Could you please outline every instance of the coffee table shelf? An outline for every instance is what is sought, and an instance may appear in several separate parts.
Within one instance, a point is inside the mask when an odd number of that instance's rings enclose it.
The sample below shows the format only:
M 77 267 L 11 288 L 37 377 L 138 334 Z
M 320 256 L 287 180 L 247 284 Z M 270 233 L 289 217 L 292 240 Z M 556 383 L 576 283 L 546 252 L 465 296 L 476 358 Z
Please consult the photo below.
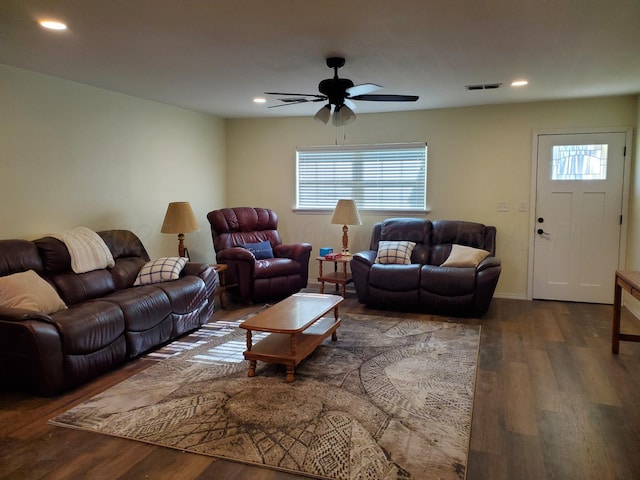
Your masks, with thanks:
M 245 358 L 266 361 L 265 358 L 269 358 L 272 363 L 281 363 L 285 364 L 291 361 L 296 365 L 312 353 L 319 344 L 335 332 L 341 324 L 340 320 L 336 321 L 332 318 L 323 318 L 314 324 L 303 332 L 295 334 L 295 342 L 292 343 L 291 335 L 287 334 L 283 334 L 273 333 L 253 345 L 251 349 L 245 352 Z
M 255 377 L 255 371 L 258 360 L 269 363 L 284 364 L 287 368 L 286 382 L 293 382 L 295 367 L 308 356 L 327 338 L 331 335 L 333 341 L 337 340 L 337 330 L 341 324 L 338 313 L 338 307 L 344 298 L 335 295 L 301 294 L 296 294 L 271 307 L 242 323 L 240 327 L 247 330 L 246 336 L 247 348 L 244 353 L 244 358 L 250 361 L 248 376 Z M 270 332 L 270 334 L 255 344 L 252 344 L 252 331 Z M 333 317 L 324 317 L 332 309 L 334 313 Z

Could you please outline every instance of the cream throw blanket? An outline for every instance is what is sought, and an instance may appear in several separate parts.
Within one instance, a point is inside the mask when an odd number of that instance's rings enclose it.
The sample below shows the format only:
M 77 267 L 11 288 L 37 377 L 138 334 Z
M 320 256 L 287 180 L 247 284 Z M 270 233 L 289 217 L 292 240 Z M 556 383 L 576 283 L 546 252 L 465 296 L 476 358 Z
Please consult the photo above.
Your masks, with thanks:
M 109 249 L 103 240 L 97 233 L 86 227 L 77 227 L 59 234 L 53 234 L 52 236 L 64 242 L 70 254 L 72 270 L 76 273 L 83 273 L 99 269 L 113 267 L 115 264 L 113 257 Z

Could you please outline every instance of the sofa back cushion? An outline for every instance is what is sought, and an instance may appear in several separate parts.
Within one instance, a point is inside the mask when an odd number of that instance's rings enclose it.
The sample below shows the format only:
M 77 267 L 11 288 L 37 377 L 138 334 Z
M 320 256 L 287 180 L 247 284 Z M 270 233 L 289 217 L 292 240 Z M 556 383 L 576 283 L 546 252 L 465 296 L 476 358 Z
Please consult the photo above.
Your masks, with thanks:
M 140 240 L 133 232 L 126 230 L 107 230 L 98 232 L 101 237 L 109 248 L 114 258 L 115 263 L 114 267 L 110 269 L 110 273 L 113 279 L 115 289 L 119 290 L 133 286 L 138 274 L 141 269 L 150 258 L 145 248 Z
M 53 237 L 44 237 L 34 241 L 43 263 L 45 276 L 54 284 L 64 302 L 69 306 L 106 295 L 116 290 L 109 270 L 103 269 L 77 274 L 72 271 L 70 255 L 64 242 Z
M 488 251 L 491 255 L 495 255 L 495 227 L 483 225 L 479 223 L 463 221 L 439 220 L 433 222 L 433 229 L 431 249 L 431 255 L 427 263 L 431 265 L 441 265 L 449 257 L 453 244 L 456 244 L 481 249 Z
M 422 264 L 427 263 L 430 255 L 430 240 L 432 232 L 432 225 L 430 221 L 417 218 L 391 218 L 374 225 L 370 248 L 372 250 L 378 251 L 380 241 L 397 241 L 404 240 L 416 243 L 411 255 L 411 263 L 418 263 Z
M 70 306 L 88 300 L 102 297 L 120 289 L 132 286 L 140 269 L 150 258 L 138 237 L 133 233 L 127 230 L 106 230 L 98 233 L 110 250 L 115 261 L 115 266 L 110 269 L 102 269 L 80 274 L 73 273 L 71 266 L 71 259 L 68 249 L 62 241 L 52 237 L 44 237 L 34 241 L 41 257 L 46 276 L 56 287 L 65 303 Z
M 106 230 L 97 232 L 111 251 L 114 260 L 121 258 L 129 258 L 136 257 L 148 262 L 150 258 L 145 248 L 140 240 L 133 232 L 126 230 Z
M 390 218 L 374 225 L 370 245 L 370 250 L 377 251 L 381 240 L 389 240 L 393 241 L 408 240 L 416 243 L 411 256 L 411 262 L 429 265 L 440 265 L 448 258 L 453 244 L 457 244 L 485 250 L 495 257 L 496 246 L 495 241 L 497 228 L 473 222 L 449 220 L 441 220 L 433 221 L 416 218 Z
M 19 239 L 0 240 L 0 276 L 5 276 L 15 273 L 24 272 L 29 270 L 33 270 L 38 273 L 43 272 L 43 265 L 36 246 L 33 242 Z
M 208 213 L 207 217 L 211 226 L 211 231 L 214 245 L 216 252 L 245 244 L 252 244 L 269 241 L 272 248 L 283 243 L 277 229 L 278 221 L 277 214 L 272 210 L 263 208 L 243 207 L 217 209 Z

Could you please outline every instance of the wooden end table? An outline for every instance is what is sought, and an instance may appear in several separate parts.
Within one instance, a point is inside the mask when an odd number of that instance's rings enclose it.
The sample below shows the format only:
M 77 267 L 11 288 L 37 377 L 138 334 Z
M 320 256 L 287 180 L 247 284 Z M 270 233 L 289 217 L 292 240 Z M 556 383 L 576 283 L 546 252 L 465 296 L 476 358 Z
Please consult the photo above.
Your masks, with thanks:
M 344 298 L 334 295 L 297 293 L 264 310 L 242 323 L 239 327 L 246 330 L 246 341 L 247 349 L 244 353 L 244 358 L 250 362 L 248 373 L 249 378 L 254 376 L 258 360 L 269 363 L 283 364 L 287 367 L 286 382 L 294 382 L 295 367 L 308 356 L 330 335 L 335 342 L 337 337 L 336 331 L 341 324 L 338 309 Z M 252 345 L 252 331 L 270 332 L 270 335 Z M 324 316 L 333 310 L 333 318 Z
M 629 341 L 640 342 L 640 335 L 625 334 L 620 332 L 621 309 L 622 301 L 622 290 L 626 291 L 640 301 L 640 272 L 636 271 L 616 271 L 615 278 L 614 303 L 612 326 L 612 351 L 615 355 L 619 353 L 619 341 Z
M 226 271 L 228 268 L 228 264 L 213 264 L 212 266 L 218 274 L 219 279 L 219 283 L 214 294 L 214 297 L 219 297 L 220 301 L 221 309 L 224 309 L 224 293 L 231 287 L 235 286 L 237 284 L 232 284 L 228 285 L 226 282 Z
M 323 257 L 317 257 L 316 259 L 319 263 L 319 273 L 318 280 L 320 283 L 320 293 L 324 294 L 324 282 L 336 284 L 336 289 L 339 289 L 341 296 L 345 297 L 346 284 L 353 282 L 351 273 L 347 271 L 347 265 L 350 264 L 352 257 L 349 255 L 330 260 Z M 326 273 L 323 272 L 323 262 L 334 262 L 334 271 Z M 342 266 L 340 270 L 337 268 L 340 263 Z

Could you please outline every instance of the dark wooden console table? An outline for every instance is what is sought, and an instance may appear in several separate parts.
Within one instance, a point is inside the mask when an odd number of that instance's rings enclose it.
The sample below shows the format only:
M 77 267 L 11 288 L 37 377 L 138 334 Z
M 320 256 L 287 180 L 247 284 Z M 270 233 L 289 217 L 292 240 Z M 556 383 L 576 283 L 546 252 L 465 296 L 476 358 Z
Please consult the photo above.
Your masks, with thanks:
M 612 326 L 612 353 L 619 354 L 619 341 L 629 341 L 640 342 L 640 335 L 625 334 L 620 332 L 620 326 L 622 299 L 622 290 L 626 291 L 636 299 L 640 300 L 640 271 L 616 271 L 614 299 L 614 306 Z

